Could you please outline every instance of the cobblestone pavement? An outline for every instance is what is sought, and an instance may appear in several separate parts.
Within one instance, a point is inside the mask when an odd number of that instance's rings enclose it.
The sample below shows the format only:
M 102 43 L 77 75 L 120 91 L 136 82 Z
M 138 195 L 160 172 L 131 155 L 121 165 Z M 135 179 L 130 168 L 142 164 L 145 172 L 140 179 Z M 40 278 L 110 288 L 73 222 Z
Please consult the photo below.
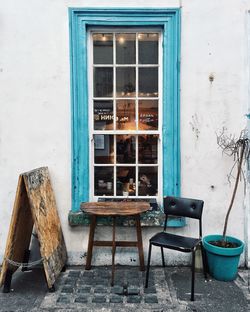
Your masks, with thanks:
M 0 294 L 0 311 L 34 311 L 48 312 L 51 311 L 85 311 L 121 312 L 126 311 L 147 311 L 162 312 L 166 311 L 179 312 L 185 311 L 240 312 L 250 311 L 249 275 L 247 270 L 240 270 L 239 275 L 235 282 L 220 282 L 212 279 L 204 280 L 203 274 L 196 272 L 195 302 L 190 301 L 190 287 L 191 279 L 190 268 L 185 267 L 183 268 L 169 267 L 164 269 L 160 267 L 152 267 L 150 274 L 149 285 L 148 289 L 144 289 L 145 272 L 140 272 L 137 267 L 129 267 L 117 266 L 115 274 L 115 284 L 112 288 L 110 285 L 111 277 L 111 267 L 94 267 L 91 271 L 86 271 L 81 267 L 73 267 L 61 274 L 56 284 L 56 291 L 53 293 L 46 292 L 44 278 L 36 272 L 24 273 L 20 271 L 20 277 L 15 279 L 12 284 L 13 290 L 10 294 Z M 26 280 L 23 276 L 29 276 Z

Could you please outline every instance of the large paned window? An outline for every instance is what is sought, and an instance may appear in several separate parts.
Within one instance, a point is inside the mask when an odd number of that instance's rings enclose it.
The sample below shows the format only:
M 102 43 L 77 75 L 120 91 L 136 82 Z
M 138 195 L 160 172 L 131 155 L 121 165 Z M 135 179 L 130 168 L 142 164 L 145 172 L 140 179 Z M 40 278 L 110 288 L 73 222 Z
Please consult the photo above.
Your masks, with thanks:
M 133 30 L 118 30 L 112 31 L 103 29 L 96 31 L 90 31 L 89 66 L 89 79 L 90 99 L 89 103 L 90 129 L 90 173 L 91 177 L 90 194 L 91 198 L 106 196 L 113 197 L 158 197 L 161 193 L 162 170 L 160 165 L 161 155 L 161 117 L 161 88 L 162 70 L 161 61 L 162 57 L 161 48 L 161 32 L 147 29 Z
M 80 203 L 105 197 L 112 198 L 147 198 L 151 201 L 158 200 L 159 210 L 153 211 L 149 218 L 149 224 L 158 225 L 162 222 L 162 204 L 164 195 L 180 195 L 179 100 L 180 9 L 94 8 L 69 8 L 70 27 L 71 87 L 72 111 L 72 215 L 80 210 Z M 170 226 L 179 226 L 184 223 L 175 222 Z

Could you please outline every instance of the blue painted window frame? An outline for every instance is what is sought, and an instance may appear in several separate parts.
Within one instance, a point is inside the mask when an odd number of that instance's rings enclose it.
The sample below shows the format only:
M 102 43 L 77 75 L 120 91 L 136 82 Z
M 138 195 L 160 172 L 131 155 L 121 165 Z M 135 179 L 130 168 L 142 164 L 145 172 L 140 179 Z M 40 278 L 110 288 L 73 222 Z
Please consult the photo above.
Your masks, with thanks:
M 109 26 L 114 27 L 161 27 L 163 31 L 163 118 L 162 126 L 163 150 L 163 170 L 162 174 L 163 180 L 163 196 L 171 195 L 180 196 L 180 121 L 179 85 L 180 77 L 180 9 L 158 9 L 112 8 L 108 9 L 102 8 L 69 8 L 70 26 L 70 47 L 71 69 L 71 91 L 72 107 L 71 111 L 72 129 L 72 212 L 79 212 L 80 203 L 89 199 L 89 144 L 88 121 L 88 94 L 87 49 L 87 31 L 89 27 L 105 27 Z

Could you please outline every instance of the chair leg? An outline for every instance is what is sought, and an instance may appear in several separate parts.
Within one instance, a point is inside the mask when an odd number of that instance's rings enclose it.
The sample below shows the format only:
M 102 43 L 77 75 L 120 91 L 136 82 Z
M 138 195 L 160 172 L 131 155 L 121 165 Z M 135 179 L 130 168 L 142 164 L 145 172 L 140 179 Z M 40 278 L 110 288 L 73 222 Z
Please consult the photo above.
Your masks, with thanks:
M 201 248 L 202 259 L 203 265 L 203 270 L 204 278 L 207 279 L 207 274 L 208 270 L 207 261 L 206 254 L 204 249 L 202 243 L 200 244 Z
M 149 272 L 150 267 L 151 253 L 152 246 L 150 242 L 148 254 L 148 261 L 147 266 L 146 277 L 145 288 L 149 287 L 148 286 Z
M 192 253 L 192 274 L 191 289 L 191 301 L 194 301 L 194 290 L 195 274 L 195 254 L 196 250 L 193 250 Z
M 163 267 L 165 267 L 164 253 L 163 248 L 164 247 L 161 247 L 161 251 L 162 263 Z

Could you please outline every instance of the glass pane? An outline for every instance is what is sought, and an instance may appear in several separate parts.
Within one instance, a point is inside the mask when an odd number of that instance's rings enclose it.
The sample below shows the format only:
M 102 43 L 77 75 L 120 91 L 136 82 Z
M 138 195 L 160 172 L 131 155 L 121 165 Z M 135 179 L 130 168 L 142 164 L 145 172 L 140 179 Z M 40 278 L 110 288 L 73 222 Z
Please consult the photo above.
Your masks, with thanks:
M 107 68 L 101 67 L 99 68 L 94 68 L 94 97 L 112 97 L 113 95 L 113 68 Z
M 116 120 L 116 129 L 119 130 L 135 130 L 136 128 L 135 115 L 135 101 L 133 100 L 118 100 L 116 110 L 117 108 L 116 115 L 117 115 Z
M 158 64 L 158 34 L 154 33 L 142 33 L 138 35 L 139 43 L 139 63 L 142 64 Z
M 131 97 L 135 96 L 135 68 L 133 67 L 131 68 L 127 67 L 123 67 L 125 68 L 118 67 L 116 70 L 116 93 L 117 97 Z
M 136 189 L 135 180 L 135 167 L 117 167 L 117 180 L 116 184 L 117 192 L 117 196 L 135 196 Z
M 136 60 L 135 45 L 136 35 L 134 34 L 116 34 L 116 63 L 119 64 L 135 64 Z
M 114 150 L 113 135 L 106 135 L 100 134 L 102 135 L 97 134 L 99 135 L 94 135 L 94 160 L 96 164 L 107 164 L 114 163 Z
M 139 138 L 139 149 L 138 151 L 139 163 L 144 164 L 157 164 L 158 160 L 157 159 L 157 151 L 158 135 L 140 135 Z
M 117 163 L 135 163 L 135 147 L 136 143 L 135 140 L 135 136 L 129 135 L 117 135 L 116 138 L 116 147 L 117 159 Z
M 94 64 L 113 64 L 113 35 L 111 34 L 93 34 L 93 54 Z
M 114 168 L 112 167 L 94 167 L 94 182 L 95 188 L 94 192 L 95 196 L 105 196 L 103 195 L 109 196 L 113 196 L 114 194 L 114 182 L 113 184 L 114 179 L 113 176 L 114 172 Z
M 113 128 L 113 102 L 111 101 L 94 101 L 94 130 L 112 130 Z
M 139 100 L 139 130 L 158 130 L 158 101 L 156 100 Z
M 147 68 L 139 68 L 139 96 L 144 97 L 157 97 L 158 95 L 158 68 L 154 67 L 151 67 Z
M 139 175 L 138 188 L 138 192 L 139 196 L 156 196 L 158 192 L 158 167 L 139 167 Z

